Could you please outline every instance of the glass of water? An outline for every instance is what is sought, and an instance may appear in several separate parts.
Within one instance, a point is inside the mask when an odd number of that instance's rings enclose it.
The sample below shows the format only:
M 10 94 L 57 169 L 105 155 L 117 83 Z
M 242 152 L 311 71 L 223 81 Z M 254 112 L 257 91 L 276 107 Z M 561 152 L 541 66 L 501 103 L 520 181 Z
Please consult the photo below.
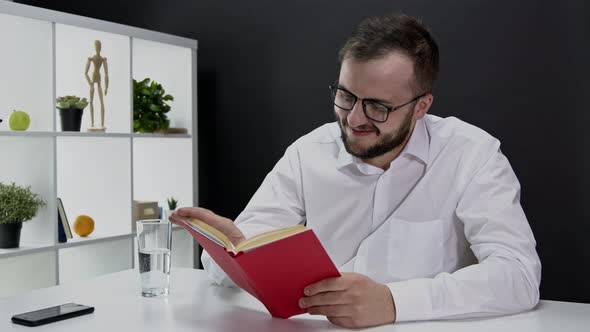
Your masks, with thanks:
M 154 219 L 150 220 L 143 220 L 137 221 L 137 235 L 139 262 L 138 261 L 141 281 L 142 296 L 151 297 L 166 296 L 169 292 L 169 283 L 171 262 L 170 258 L 172 233 L 171 223 L 169 221 L 160 219 Z

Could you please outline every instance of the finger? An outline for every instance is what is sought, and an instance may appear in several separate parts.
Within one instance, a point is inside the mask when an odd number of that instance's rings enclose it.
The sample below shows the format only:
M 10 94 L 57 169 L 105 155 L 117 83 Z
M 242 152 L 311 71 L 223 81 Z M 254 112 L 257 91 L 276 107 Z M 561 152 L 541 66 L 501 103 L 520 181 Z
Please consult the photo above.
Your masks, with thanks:
M 316 306 L 308 308 L 307 312 L 312 315 L 321 315 L 329 317 L 346 317 L 351 315 L 352 310 L 350 305 L 326 305 L 324 306 Z
M 190 207 L 188 208 L 180 208 L 177 212 L 179 217 L 187 219 L 192 218 L 198 219 L 214 227 L 226 235 L 235 246 L 237 244 L 244 239 L 244 235 L 230 219 L 220 216 L 207 209 L 199 207 Z
M 224 218 L 205 208 L 199 207 L 183 207 L 174 212 L 177 213 L 180 217 L 191 218 L 196 218 L 205 221 L 209 220 L 207 219 Z
M 299 304 L 300 308 L 306 308 L 315 306 L 326 305 L 348 304 L 353 302 L 350 296 L 347 296 L 347 292 L 343 291 L 337 291 L 335 292 L 327 292 L 321 293 L 308 297 L 304 297 L 300 299 Z
M 304 294 L 307 296 L 312 296 L 323 292 L 338 291 L 342 291 L 348 288 L 348 285 L 345 280 L 341 277 L 336 277 L 334 278 L 327 278 L 315 283 L 308 286 L 304 288 Z
M 175 224 L 179 224 L 184 221 L 184 218 L 179 217 L 176 212 L 174 212 L 169 216 L 168 220 Z
M 207 209 L 198 207 L 179 208 L 176 213 L 177 213 L 179 217 L 188 219 L 193 218 L 198 219 L 218 229 L 221 227 L 227 227 L 227 223 L 234 223 L 228 219 L 218 215 L 211 211 Z

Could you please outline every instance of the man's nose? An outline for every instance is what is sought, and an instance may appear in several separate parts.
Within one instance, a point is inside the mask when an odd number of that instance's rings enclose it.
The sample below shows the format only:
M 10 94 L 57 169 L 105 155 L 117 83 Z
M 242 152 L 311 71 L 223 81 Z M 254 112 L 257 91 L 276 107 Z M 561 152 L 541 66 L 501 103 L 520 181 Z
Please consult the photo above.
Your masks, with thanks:
M 362 125 L 367 123 L 367 119 L 363 111 L 363 108 L 362 103 L 359 99 L 355 104 L 352 110 L 350 110 L 347 116 L 347 120 L 350 126 L 354 128 L 354 127 L 358 127 Z

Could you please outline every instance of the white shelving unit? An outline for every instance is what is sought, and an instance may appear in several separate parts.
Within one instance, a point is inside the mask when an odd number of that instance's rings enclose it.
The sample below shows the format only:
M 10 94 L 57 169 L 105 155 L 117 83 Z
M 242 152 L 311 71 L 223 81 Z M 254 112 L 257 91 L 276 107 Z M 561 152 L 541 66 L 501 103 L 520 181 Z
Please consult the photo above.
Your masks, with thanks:
M 179 199 L 179 206 L 196 206 L 198 189 L 197 168 L 197 41 L 185 38 L 0 0 L 0 45 L 4 46 L 0 56 L 0 118 L 5 120 L 0 125 L 0 182 L 31 186 L 32 191 L 42 196 L 47 204 L 33 220 L 23 224 L 20 247 L 15 249 L 0 249 L 0 269 L 3 281 L 0 285 L 0 297 L 133 267 L 135 259 L 135 235 L 132 230 L 132 200 L 152 200 L 164 207 L 169 196 Z M 84 77 L 85 61 L 94 54 L 94 40 L 102 41 L 102 55 L 108 58 L 110 85 L 105 101 L 105 119 L 106 133 L 88 133 L 90 114 L 88 106 L 84 111 L 81 132 L 62 132 L 58 112 L 55 107 L 55 96 L 72 95 L 89 98 L 89 88 Z M 168 93 L 174 96 L 168 116 L 172 126 L 187 128 L 188 134 L 133 134 L 132 79 L 141 80 L 148 77 L 162 84 Z M 95 230 L 89 237 L 81 238 L 76 235 L 65 243 L 57 242 L 57 196 L 62 199 L 70 225 L 79 214 L 90 215 L 95 221 Z M 197 246 L 188 233 L 179 227 L 174 227 L 172 265 L 195 268 L 198 261 L 196 254 Z M 28 112 L 31 119 L 29 130 L 22 132 L 10 131 L 7 119 L 14 108 Z M 99 103 L 95 95 L 95 121 L 99 122 Z

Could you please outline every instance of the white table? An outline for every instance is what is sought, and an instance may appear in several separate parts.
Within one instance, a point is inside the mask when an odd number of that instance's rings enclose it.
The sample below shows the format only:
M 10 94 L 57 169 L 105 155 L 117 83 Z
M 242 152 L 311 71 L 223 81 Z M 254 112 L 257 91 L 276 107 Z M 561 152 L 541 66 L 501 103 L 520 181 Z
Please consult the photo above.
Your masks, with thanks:
M 258 301 L 244 291 L 215 286 L 208 280 L 205 271 L 177 268 L 172 270 L 171 281 L 171 294 L 166 298 L 144 298 L 140 296 L 139 275 L 137 270 L 128 270 L 80 282 L 32 291 L 24 295 L 0 299 L 0 332 L 20 331 L 58 332 L 153 331 L 191 331 L 226 331 L 230 332 L 267 331 L 350 331 L 333 325 L 321 316 L 302 315 L 293 317 L 287 320 L 272 318 Z M 590 331 L 590 304 L 542 301 L 535 310 L 522 314 L 484 319 L 403 323 L 366 329 L 370 331 L 394 331 L 398 332 L 417 331 L 481 332 L 536 331 Z M 10 319 L 15 314 L 70 302 L 95 306 L 95 313 L 33 328 L 13 324 Z

